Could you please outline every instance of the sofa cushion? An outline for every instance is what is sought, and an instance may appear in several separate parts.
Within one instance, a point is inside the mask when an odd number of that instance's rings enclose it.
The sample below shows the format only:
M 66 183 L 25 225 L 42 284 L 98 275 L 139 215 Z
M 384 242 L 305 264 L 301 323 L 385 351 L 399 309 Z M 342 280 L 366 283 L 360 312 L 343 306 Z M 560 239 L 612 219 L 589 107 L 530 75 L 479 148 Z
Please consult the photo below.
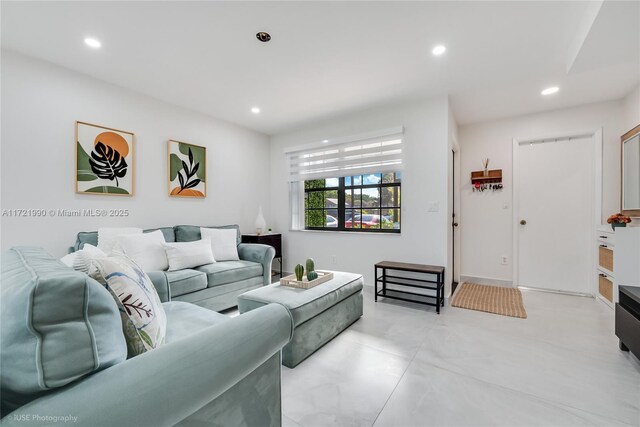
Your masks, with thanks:
M 207 288 L 207 277 L 205 273 L 190 269 L 182 269 L 184 270 L 169 271 L 165 272 L 172 296 L 179 296 L 201 290 Z
M 88 243 L 83 244 L 83 248 L 71 254 L 69 254 L 65 257 L 73 256 L 73 261 L 70 267 L 77 271 L 87 274 L 89 270 L 91 261 L 96 258 L 108 256 L 102 250 Z M 64 263 L 64 259 L 60 260 Z M 66 262 L 65 265 L 69 265 Z
M 143 229 L 136 227 L 104 227 L 98 229 L 98 248 L 109 255 L 116 247 L 116 245 L 120 236 L 135 235 L 143 235 Z
M 201 234 L 203 239 L 210 239 L 212 251 L 216 261 L 232 261 L 239 260 L 237 237 L 237 232 L 233 229 L 221 229 L 201 227 Z
M 88 243 L 92 245 L 97 246 L 98 242 L 98 235 L 97 231 L 93 231 L 89 232 L 79 232 L 77 235 L 76 241 L 73 248 L 76 251 L 82 248 L 85 243 Z M 143 230 L 143 233 L 147 233 L 152 232 L 158 230 L 162 231 L 166 242 L 172 242 L 176 241 L 173 227 L 162 227 L 159 228 Z
M 166 332 L 166 317 L 159 296 L 151 280 L 137 264 L 124 254 L 93 259 L 90 273 L 95 269 L 95 278 L 106 285 L 119 307 L 122 321 L 122 326 L 128 349 L 128 356 L 132 357 L 157 348 L 164 343 Z
M 282 286 L 278 283 L 255 289 L 243 294 L 238 297 L 238 307 L 241 314 L 257 307 L 271 303 L 278 303 L 284 306 L 290 311 L 296 327 L 356 293 L 362 292 L 363 286 L 363 275 L 344 272 L 333 272 L 335 278 L 309 289 L 305 289 Z
M 179 242 L 167 243 L 163 244 L 169 265 L 168 271 L 173 271 L 193 268 L 212 263 L 216 261 L 213 255 L 210 239 L 201 240 L 186 242 Z
M 6 413 L 32 400 L 48 390 L 63 386 L 91 373 L 104 369 L 126 360 L 127 351 L 117 305 L 107 290 L 97 282 L 86 275 L 67 267 L 40 248 L 30 247 L 15 247 L 1 255 L 0 320 L 0 340 L 3 346 L 0 353 L 2 396 L 2 414 Z
M 167 329 L 166 342 L 168 343 L 179 340 L 196 333 L 205 328 L 225 322 L 230 320 L 231 318 L 211 310 L 209 310 L 187 302 L 172 301 L 163 304 L 164 310 L 167 316 Z
M 122 250 L 128 257 L 132 259 L 145 271 L 167 270 L 168 266 L 167 256 L 164 247 L 165 241 L 163 233 L 159 230 L 140 234 L 118 236 L 115 247 Z
M 255 277 L 262 276 L 263 272 L 263 268 L 261 264 L 249 261 L 240 260 L 238 261 L 224 261 L 206 265 L 196 268 L 196 270 L 204 272 L 207 276 L 208 287 L 218 286 L 224 284 L 240 281 Z
M 178 225 L 174 227 L 175 235 L 175 242 L 182 242 L 199 240 L 202 238 L 200 231 L 201 226 L 187 225 Z M 238 225 L 226 225 L 222 226 L 202 226 L 206 228 L 229 229 L 235 229 L 237 233 L 236 241 L 239 245 L 241 241 L 241 236 L 240 231 Z

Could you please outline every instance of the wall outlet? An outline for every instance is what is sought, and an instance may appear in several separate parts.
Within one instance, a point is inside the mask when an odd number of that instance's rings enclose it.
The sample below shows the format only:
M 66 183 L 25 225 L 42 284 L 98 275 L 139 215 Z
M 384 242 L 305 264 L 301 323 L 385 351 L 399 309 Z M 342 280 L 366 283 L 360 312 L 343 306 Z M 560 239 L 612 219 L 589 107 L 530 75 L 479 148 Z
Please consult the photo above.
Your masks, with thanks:
M 501 258 L 501 264 L 503 265 L 507 265 L 508 263 L 508 257 L 505 255 L 504 254 Z
M 331 264 L 333 265 L 337 265 L 338 261 L 337 263 L 337 257 L 336 255 L 332 255 L 331 258 Z

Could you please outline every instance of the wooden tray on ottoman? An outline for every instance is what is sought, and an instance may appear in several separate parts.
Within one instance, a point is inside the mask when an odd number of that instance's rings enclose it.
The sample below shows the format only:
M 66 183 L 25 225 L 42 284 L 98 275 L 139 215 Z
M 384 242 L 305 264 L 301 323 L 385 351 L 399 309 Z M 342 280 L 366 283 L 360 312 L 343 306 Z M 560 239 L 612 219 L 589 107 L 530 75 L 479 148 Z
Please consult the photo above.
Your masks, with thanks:
M 333 279 L 333 273 L 328 271 L 316 270 L 317 275 L 318 273 L 318 278 L 311 281 L 307 280 L 306 276 L 303 276 L 303 280 L 301 281 L 296 280 L 295 274 L 284 277 L 280 280 L 280 285 L 285 286 L 297 288 L 308 289 L 312 288 L 320 284 L 328 281 Z

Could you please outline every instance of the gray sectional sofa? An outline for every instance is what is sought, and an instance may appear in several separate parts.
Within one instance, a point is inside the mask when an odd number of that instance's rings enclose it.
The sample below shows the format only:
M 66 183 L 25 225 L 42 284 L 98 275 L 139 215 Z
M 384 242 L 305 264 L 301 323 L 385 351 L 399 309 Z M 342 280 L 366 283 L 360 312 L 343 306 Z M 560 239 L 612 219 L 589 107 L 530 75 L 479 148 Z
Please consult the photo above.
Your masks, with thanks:
M 42 248 L 18 247 L 1 253 L 0 310 L 0 363 L 1 425 L 38 426 L 54 425 L 101 426 L 281 426 L 281 349 L 289 340 L 293 331 L 293 319 L 282 305 L 271 304 L 233 318 L 184 302 L 163 302 L 167 318 L 166 344 L 128 360 L 120 316 L 115 300 L 103 286 L 83 273 L 77 272 L 50 256 Z
M 189 302 L 216 311 L 221 311 L 237 305 L 237 297 L 241 294 L 248 291 L 271 283 L 271 266 L 275 253 L 274 248 L 266 245 L 241 243 L 240 231 L 238 225 L 227 225 L 223 226 L 207 226 L 207 228 L 221 228 L 228 229 L 232 228 L 237 230 L 237 238 L 239 261 L 224 261 L 195 268 L 175 271 L 146 271 L 158 290 L 159 294 L 168 301 L 178 301 Z M 172 227 L 143 230 L 147 232 L 161 230 L 167 242 L 187 242 L 201 239 L 200 226 L 188 225 L 179 225 Z M 74 246 L 70 248 L 70 252 L 80 250 L 86 242 L 96 246 L 98 239 L 97 231 L 78 233 Z

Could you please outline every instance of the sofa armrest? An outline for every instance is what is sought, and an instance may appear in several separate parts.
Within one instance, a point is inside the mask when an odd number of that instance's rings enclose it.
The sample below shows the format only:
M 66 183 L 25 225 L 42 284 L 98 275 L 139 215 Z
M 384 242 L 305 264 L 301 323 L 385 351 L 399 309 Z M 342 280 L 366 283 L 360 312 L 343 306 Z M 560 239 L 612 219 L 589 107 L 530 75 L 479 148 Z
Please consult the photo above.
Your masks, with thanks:
M 163 271 L 146 271 L 147 274 L 151 280 L 158 293 L 161 302 L 167 302 L 171 301 L 171 296 L 169 284 L 166 275 Z
M 33 401 L 7 415 L 2 421 L 2 425 L 25 425 L 25 417 L 41 425 L 50 425 L 51 421 L 37 422 L 34 416 L 45 417 L 68 415 L 77 418 L 68 424 L 87 426 L 172 426 L 194 413 L 215 399 L 248 375 L 279 351 L 289 341 L 293 331 L 293 321 L 287 310 L 282 305 L 270 304 L 161 347 L 128 360 Z
M 271 274 L 272 262 L 275 256 L 275 250 L 272 246 L 261 244 L 256 244 L 242 243 L 238 245 L 238 252 L 240 259 L 254 262 L 261 263 L 263 267 L 263 285 L 265 286 L 271 284 Z

